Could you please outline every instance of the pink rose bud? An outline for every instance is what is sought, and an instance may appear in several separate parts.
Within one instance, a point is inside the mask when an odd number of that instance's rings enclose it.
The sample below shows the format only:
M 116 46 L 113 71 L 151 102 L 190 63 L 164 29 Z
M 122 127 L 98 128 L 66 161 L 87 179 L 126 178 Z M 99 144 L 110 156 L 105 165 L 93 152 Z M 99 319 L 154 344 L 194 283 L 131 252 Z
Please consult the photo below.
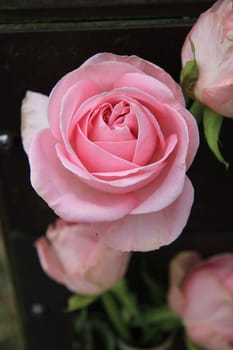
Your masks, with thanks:
M 193 201 L 193 187 L 185 174 L 194 159 L 199 142 L 199 136 L 196 123 L 192 115 L 185 109 L 183 96 L 179 85 L 161 67 L 135 56 L 121 56 L 108 53 L 101 53 L 92 57 L 77 69 L 67 74 L 57 83 L 49 97 L 33 92 L 28 92 L 22 106 L 22 137 L 25 150 L 28 154 L 31 172 L 31 182 L 37 192 L 62 219 L 70 222 L 103 223 L 112 223 L 101 228 L 101 235 L 109 246 L 124 251 L 144 251 L 157 249 L 174 241 L 182 231 L 188 220 Z
M 168 296 L 170 306 L 174 311 L 182 317 L 187 334 L 193 342 L 208 350 L 233 350 L 233 254 L 229 253 L 216 255 L 206 260 L 202 260 L 197 253 L 188 251 L 178 254 L 171 263 L 170 276 L 170 288 Z
M 186 38 L 182 50 L 182 64 L 184 68 L 188 62 L 195 61 L 198 69 L 198 76 L 195 64 L 192 65 L 192 72 L 187 70 L 187 74 L 190 75 L 190 79 L 184 78 L 182 85 L 186 91 L 192 89 L 190 95 L 194 95 L 196 99 L 203 103 L 217 113 L 224 116 L 233 118 L 233 27 L 233 5 L 232 0 L 219 0 L 207 11 L 202 14 L 197 21 Z M 191 67 L 189 62 L 189 68 Z
M 99 294 L 114 286 L 119 279 L 125 274 L 131 254 L 118 251 L 108 247 L 101 241 L 98 234 L 91 225 L 85 224 L 70 224 L 60 219 L 55 224 L 49 226 L 46 233 L 46 237 L 42 237 L 36 242 L 36 246 L 40 261 L 43 269 L 51 278 L 64 285 L 70 290 L 82 294 Z

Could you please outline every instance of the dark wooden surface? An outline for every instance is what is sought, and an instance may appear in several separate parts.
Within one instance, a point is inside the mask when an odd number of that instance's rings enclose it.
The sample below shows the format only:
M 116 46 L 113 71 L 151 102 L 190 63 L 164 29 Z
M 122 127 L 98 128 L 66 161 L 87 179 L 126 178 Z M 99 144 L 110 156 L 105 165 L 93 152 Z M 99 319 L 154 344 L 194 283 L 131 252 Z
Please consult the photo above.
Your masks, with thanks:
M 0 148 L 1 200 L 1 218 L 20 310 L 29 350 L 49 349 L 66 350 L 71 349 L 71 340 L 68 316 L 63 312 L 69 292 L 62 287 L 48 279 L 40 268 L 33 243 L 36 238 L 44 233 L 45 229 L 54 217 L 52 212 L 30 187 L 28 162 L 22 148 L 20 137 L 20 103 L 27 89 L 48 94 L 56 81 L 69 71 L 77 67 L 91 55 L 101 51 L 108 51 L 120 54 L 136 54 L 158 64 L 165 69 L 178 81 L 180 66 L 180 50 L 185 37 L 196 16 L 214 1 L 115 1 L 110 4 L 106 1 L 62 1 L 58 4 L 53 1 L 11 1 L 2 1 L 0 5 L 0 65 L 1 87 Z M 164 247 L 157 253 L 149 253 L 148 258 L 155 266 L 159 267 L 158 272 L 166 274 L 167 262 L 178 250 L 189 248 L 199 250 L 205 255 L 227 250 L 233 251 L 232 224 L 232 209 L 233 185 L 232 166 L 228 171 L 212 156 L 203 139 L 197 157 L 189 172 L 191 178 L 196 190 L 196 199 L 186 230 L 175 243 L 168 247 Z M 225 120 L 221 136 L 222 149 L 226 158 L 233 164 L 233 120 Z M 135 265 L 140 261 L 140 253 L 135 258 Z M 7 135 L 8 143 L 1 136 Z M 135 273 L 132 268 L 131 275 Z

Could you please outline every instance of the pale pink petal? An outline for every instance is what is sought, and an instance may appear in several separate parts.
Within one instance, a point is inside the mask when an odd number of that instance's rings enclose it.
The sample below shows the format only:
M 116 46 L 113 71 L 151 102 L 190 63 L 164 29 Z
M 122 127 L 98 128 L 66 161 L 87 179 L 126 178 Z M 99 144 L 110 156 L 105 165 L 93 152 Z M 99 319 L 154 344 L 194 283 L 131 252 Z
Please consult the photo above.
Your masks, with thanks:
M 213 6 L 209 8 L 206 12 L 210 12 L 215 11 L 222 15 L 226 12 L 233 9 L 233 5 L 231 0 L 217 0 L 213 5 Z
M 93 56 L 86 61 L 83 65 L 86 65 L 100 63 L 104 63 L 107 61 L 124 62 L 138 69 L 142 72 L 159 80 L 167 86 L 172 90 L 173 94 L 178 101 L 180 103 L 184 105 L 184 98 L 180 86 L 174 81 L 170 75 L 161 68 L 155 64 L 151 62 L 134 55 L 130 56 L 124 55 L 116 55 L 111 53 L 103 52 L 104 53 L 99 53 Z M 130 70 L 127 72 L 126 73 L 130 73 Z
M 180 104 L 173 94 L 169 87 L 159 80 L 152 77 L 153 76 L 146 75 L 142 73 L 127 73 L 122 76 L 114 83 L 114 87 L 116 88 L 127 87 L 131 87 L 139 89 L 147 93 L 148 93 L 161 102 L 175 105 L 176 104 Z
M 186 304 L 185 296 L 183 294 L 182 287 L 185 280 L 188 275 L 193 269 L 194 267 L 201 259 L 198 253 L 193 251 L 184 251 L 179 254 L 171 261 L 170 266 L 170 286 L 168 294 L 168 298 L 169 304 L 173 310 L 180 315 L 182 315 L 184 311 Z
M 31 143 L 33 139 L 39 131 L 45 128 L 49 127 L 47 114 L 48 102 L 48 97 L 39 93 L 27 91 L 22 103 L 21 110 L 21 130 L 22 140 L 25 152 L 28 153 Z
M 135 215 L 129 215 L 115 223 L 104 224 L 100 224 L 96 227 L 100 230 L 103 241 L 112 248 L 123 251 L 148 251 L 158 249 L 162 246 L 167 245 L 174 241 L 180 234 L 187 223 L 193 201 L 193 188 L 187 177 L 186 179 L 183 191 L 179 198 L 169 206 L 163 210 L 149 214 Z
M 83 169 L 77 166 L 70 161 L 66 153 L 66 151 L 63 145 L 59 144 L 56 145 L 57 154 L 63 165 L 67 169 L 76 175 L 79 176 L 82 181 L 93 188 L 106 192 L 113 193 L 128 193 L 132 191 L 135 191 L 148 184 L 160 174 L 162 170 L 166 165 L 167 159 L 173 151 L 177 143 L 177 139 L 175 135 L 171 135 L 166 141 L 166 145 L 163 156 L 160 160 L 154 163 L 147 166 L 137 168 L 124 171 L 120 171 L 104 173 L 92 173 L 84 172 Z M 135 199 L 135 206 L 137 205 L 136 198 Z M 135 194 L 132 195 L 135 197 Z
M 67 145 L 67 138 L 69 135 L 69 127 L 72 122 L 76 112 L 84 102 L 93 96 L 97 95 L 100 91 L 100 88 L 90 80 L 85 79 L 79 81 L 75 84 L 70 87 L 64 94 L 62 98 L 61 110 L 56 119 L 52 118 L 51 121 L 59 125 L 61 129 L 62 135 L 65 142 Z M 58 126 L 50 123 L 51 132 L 55 126 L 56 129 Z
M 227 82 L 221 81 L 218 86 L 218 84 L 213 84 L 209 87 L 203 88 L 202 94 L 203 102 L 216 112 L 224 116 L 233 118 L 233 80 L 231 76 L 231 82 Z
M 130 162 L 133 162 L 133 157 L 135 152 L 136 140 L 130 140 L 132 141 L 112 142 L 96 142 L 94 143 L 98 146 L 97 147 L 101 148 L 107 152 L 119 158 L 122 158 Z
M 157 115 L 158 122 L 164 133 L 170 135 L 174 134 L 177 139 L 176 149 L 171 153 L 166 166 L 154 182 L 136 193 L 139 204 L 132 212 L 134 214 L 141 214 L 161 210 L 175 201 L 182 191 L 184 185 L 186 168 L 186 162 L 189 138 L 187 125 L 181 115 L 167 105 L 163 106 L 163 112 Z
M 134 163 L 142 166 L 145 165 L 150 164 L 153 157 L 158 151 L 160 147 L 160 136 L 161 132 L 159 127 L 155 126 L 151 120 L 153 117 L 149 111 L 141 106 L 136 104 L 132 104 L 132 109 L 137 116 L 138 124 L 138 135 L 137 142 L 133 159 Z
M 29 161 L 31 165 L 31 177 L 32 185 L 41 197 L 49 204 L 56 214 L 65 220 L 73 222 L 90 222 L 109 221 L 118 219 L 129 213 L 135 205 L 135 200 L 134 196 L 128 193 L 120 195 L 115 194 L 110 196 L 106 193 L 100 192 L 86 185 L 82 182 L 73 174 L 64 167 L 57 156 L 55 149 L 55 142 L 49 130 L 45 129 L 37 135 L 31 146 L 29 154 Z M 45 167 L 45 164 L 49 164 L 49 167 Z
M 102 172 L 117 171 L 133 169 L 137 167 L 136 165 L 126 159 L 121 158 L 108 152 L 102 148 L 96 143 L 91 142 L 87 138 L 82 132 L 78 125 L 75 138 L 76 142 L 76 153 L 78 157 L 82 163 L 89 172 Z
M 53 247 L 45 237 L 40 237 L 35 243 L 40 262 L 43 269 L 50 277 L 60 283 L 63 283 L 64 277 L 64 272 L 63 267 L 60 262 L 53 248 Z
M 98 86 L 102 92 L 112 90 L 114 81 L 120 77 L 123 74 L 130 71 L 134 72 L 138 72 L 138 69 L 128 64 L 121 62 L 115 62 L 111 61 L 107 62 L 95 64 L 86 64 L 71 72 L 67 74 L 56 84 L 51 93 L 49 103 L 48 110 L 50 125 L 53 125 L 53 132 L 56 138 L 61 138 L 59 122 L 58 120 L 61 108 L 62 100 L 68 89 L 69 89 L 79 81 L 82 80 L 89 80 L 93 81 L 93 86 Z
M 64 269 L 65 273 L 73 274 L 78 270 L 82 276 L 91 266 L 95 266 L 98 260 L 99 250 L 98 238 L 93 232 L 92 226 L 84 224 L 70 225 L 66 225 L 56 233 L 52 235 L 47 234 L 53 246 L 54 251 L 57 253 Z M 90 242 L 94 248 L 90 251 Z

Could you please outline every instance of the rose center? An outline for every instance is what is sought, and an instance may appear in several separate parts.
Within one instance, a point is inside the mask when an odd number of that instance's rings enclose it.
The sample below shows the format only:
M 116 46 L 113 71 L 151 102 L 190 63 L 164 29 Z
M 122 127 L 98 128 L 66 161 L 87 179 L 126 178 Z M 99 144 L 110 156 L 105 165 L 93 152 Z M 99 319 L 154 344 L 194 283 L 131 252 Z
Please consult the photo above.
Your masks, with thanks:
M 104 103 L 91 114 L 89 118 L 88 137 L 91 141 L 95 142 L 102 141 L 128 141 L 137 139 L 138 135 L 138 124 L 137 119 L 134 112 L 131 110 L 131 106 L 125 101 L 120 101 L 114 104 L 108 103 Z

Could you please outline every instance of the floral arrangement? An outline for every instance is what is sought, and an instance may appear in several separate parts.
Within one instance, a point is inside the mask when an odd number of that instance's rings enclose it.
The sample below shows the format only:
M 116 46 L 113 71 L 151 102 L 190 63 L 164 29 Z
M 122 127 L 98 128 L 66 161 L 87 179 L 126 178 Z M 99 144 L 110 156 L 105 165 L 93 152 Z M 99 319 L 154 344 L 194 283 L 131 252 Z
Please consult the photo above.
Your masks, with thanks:
M 59 219 L 48 227 L 46 234 L 35 243 L 43 270 L 52 278 L 66 287 L 75 294 L 68 300 L 68 310 L 74 312 L 77 337 L 82 350 L 87 349 L 96 349 L 96 341 L 101 343 L 101 349 L 170 349 L 177 334 L 183 331 L 186 349 L 233 350 L 233 253 L 225 252 L 203 259 L 194 251 L 179 252 L 169 264 L 169 286 L 163 286 L 151 277 L 146 268 L 142 270 L 142 280 L 148 293 L 144 299 L 133 290 L 126 276 L 133 253 L 153 251 L 172 243 L 182 232 L 188 220 L 194 199 L 194 189 L 186 174 L 194 159 L 199 145 L 199 130 L 197 122 L 203 123 L 205 137 L 210 149 L 221 163 L 229 165 L 222 155 L 219 146 L 219 134 L 224 117 L 233 118 L 233 97 L 231 69 L 233 60 L 233 4 L 231 0 L 218 0 L 210 9 L 201 15 L 186 38 L 182 50 L 182 67 L 179 84 L 158 65 L 136 56 L 122 56 L 110 53 L 99 53 L 86 60 L 80 67 L 64 76 L 54 87 L 49 97 L 35 92 L 27 92 L 22 104 L 22 140 L 30 165 L 32 186 L 54 211 Z M 87 336 L 91 331 L 93 344 L 91 348 Z M 96 305 L 97 313 L 91 309 Z

